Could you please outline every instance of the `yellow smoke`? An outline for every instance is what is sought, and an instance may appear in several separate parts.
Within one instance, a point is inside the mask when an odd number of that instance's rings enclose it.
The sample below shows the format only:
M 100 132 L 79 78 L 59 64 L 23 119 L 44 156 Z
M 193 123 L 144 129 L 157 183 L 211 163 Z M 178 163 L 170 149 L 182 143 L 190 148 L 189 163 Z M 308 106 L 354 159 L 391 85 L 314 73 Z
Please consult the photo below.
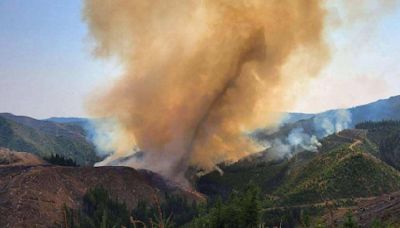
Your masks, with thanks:
M 244 135 L 257 127 L 274 125 L 279 118 L 278 112 L 289 108 L 295 101 L 291 89 L 307 82 L 308 78 L 316 75 L 328 58 L 328 52 L 322 38 L 325 13 L 319 0 L 135 0 L 86 0 L 85 19 L 96 42 L 95 54 L 101 57 L 116 58 L 122 63 L 123 73 L 117 81 L 99 95 L 92 99 L 89 105 L 90 113 L 97 117 L 110 117 L 118 121 L 119 131 L 110 142 L 115 152 L 111 159 L 126 155 L 135 147 L 145 152 L 144 167 L 162 172 L 167 176 L 179 178 L 190 164 L 210 171 L 221 161 L 234 161 L 259 149 Z

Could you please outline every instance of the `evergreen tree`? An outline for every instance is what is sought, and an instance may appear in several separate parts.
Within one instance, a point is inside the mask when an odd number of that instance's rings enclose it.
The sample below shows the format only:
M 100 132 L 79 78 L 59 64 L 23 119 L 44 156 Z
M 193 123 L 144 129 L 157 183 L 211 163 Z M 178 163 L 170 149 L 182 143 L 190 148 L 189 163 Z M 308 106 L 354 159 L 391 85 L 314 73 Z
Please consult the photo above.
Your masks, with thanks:
M 248 228 L 257 227 L 260 223 L 261 208 L 260 201 L 260 190 L 257 185 L 252 183 L 247 186 L 246 191 L 239 193 L 233 193 L 226 202 L 222 202 L 221 198 L 217 199 L 213 207 L 210 208 L 206 214 L 201 214 L 191 222 L 191 227 L 199 227 L 197 228 L 210 227 L 223 228 L 227 227 L 231 228 L 240 227 L 250 227 Z
M 260 189 L 254 183 L 250 183 L 245 192 L 243 199 L 241 200 L 242 208 L 243 223 L 248 227 L 257 227 L 257 226 L 260 222 L 260 213 L 261 209 L 260 200 Z
M 343 225 L 344 228 L 357 228 L 358 226 L 357 222 L 354 220 L 353 215 L 351 211 L 350 211 L 348 212 L 347 212 L 345 221 Z

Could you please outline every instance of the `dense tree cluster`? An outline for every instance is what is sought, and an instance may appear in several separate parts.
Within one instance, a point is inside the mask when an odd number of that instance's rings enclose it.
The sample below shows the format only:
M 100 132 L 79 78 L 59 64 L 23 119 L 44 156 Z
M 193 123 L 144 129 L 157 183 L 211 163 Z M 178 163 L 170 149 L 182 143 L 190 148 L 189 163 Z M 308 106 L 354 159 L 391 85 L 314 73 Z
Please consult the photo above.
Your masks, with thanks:
M 400 128 L 400 121 L 390 120 L 384 120 L 382 121 L 375 122 L 373 121 L 367 121 L 356 124 L 355 128 L 358 129 L 366 129 L 368 130 L 386 128 Z
M 71 166 L 76 167 L 78 166 L 76 162 L 70 158 L 66 158 L 60 155 L 56 154 L 56 155 L 53 154 L 49 157 L 44 158 L 45 160 L 51 164 L 55 165 L 64 166 Z
M 102 187 L 97 187 L 88 191 L 83 198 L 83 206 L 81 210 L 75 211 L 66 207 L 64 208 L 65 216 L 64 222 L 66 227 L 102 227 L 125 227 L 129 228 L 138 227 L 162 227 L 164 228 L 180 226 L 191 221 L 197 214 L 197 206 L 195 202 L 189 203 L 184 197 L 166 195 L 162 203 L 158 202 L 158 197 L 153 204 L 148 204 L 141 200 L 137 206 L 132 212 L 128 209 L 125 203 L 112 199 L 107 191 Z
M 76 212 L 68 208 L 65 208 L 65 219 L 64 223 L 65 227 L 73 228 L 78 227 L 98 227 L 102 228 L 115 227 L 133 227 L 130 221 L 130 214 L 128 209 L 126 205 L 110 198 L 109 194 L 104 188 L 100 187 L 96 187 L 96 188 L 89 190 L 85 195 L 83 199 L 83 207 L 80 211 Z
M 252 184 L 247 187 L 245 192 L 232 194 L 230 198 L 224 202 L 220 199 L 203 205 L 198 205 L 194 202 L 188 202 L 184 197 L 167 195 L 162 203 L 147 204 L 142 200 L 133 211 L 129 212 L 125 203 L 119 202 L 110 198 L 109 194 L 104 188 L 99 187 L 89 190 L 84 196 L 82 209 L 77 211 L 64 207 L 65 217 L 64 222 L 66 227 L 136 227 L 187 227 L 259 227 L 261 216 L 261 209 L 260 190 L 256 185 Z
M 233 193 L 225 203 L 219 197 L 216 201 L 214 206 L 210 208 L 206 209 L 200 211 L 199 215 L 192 221 L 191 226 L 192 227 L 204 228 L 209 227 L 223 228 L 226 227 L 258 227 L 260 223 L 261 215 L 261 207 L 260 190 L 255 184 L 251 183 L 244 192 L 238 193 Z
M 180 226 L 185 224 L 191 221 L 193 217 L 197 215 L 198 211 L 198 206 L 195 201 L 188 202 L 186 198 L 176 195 L 165 194 L 165 200 L 161 203 L 149 204 L 143 201 L 140 201 L 136 209 L 133 209 L 132 216 L 136 221 L 140 221 L 144 224 L 140 224 L 136 227 L 143 227 L 139 225 L 145 224 L 146 226 L 150 227 L 161 218 L 167 223 L 171 225 Z
M 357 125 L 356 124 L 356 128 L 363 129 L 368 129 L 368 137 L 377 145 L 379 153 L 378 157 L 390 165 L 396 168 L 396 169 L 400 169 L 400 121 L 382 121 L 378 122 L 364 122 Z

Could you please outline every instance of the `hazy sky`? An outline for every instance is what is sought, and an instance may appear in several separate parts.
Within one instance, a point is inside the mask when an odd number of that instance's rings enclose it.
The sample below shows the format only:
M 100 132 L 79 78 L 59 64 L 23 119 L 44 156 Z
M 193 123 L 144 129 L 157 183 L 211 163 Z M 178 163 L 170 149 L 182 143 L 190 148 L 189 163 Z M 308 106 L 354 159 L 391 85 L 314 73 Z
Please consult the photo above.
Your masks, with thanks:
M 85 116 L 83 104 L 87 96 L 95 87 L 107 79 L 106 75 L 113 75 L 113 66 L 104 62 L 94 61 L 90 54 L 90 48 L 88 44 L 86 25 L 81 22 L 81 12 L 82 2 L 78 0 L 0 0 L 0 112 L 9 112 L 41 118 L 52 116 Z
M 41 118 L 53 116 L 85 116 L 84 103 L 88 95 L 100 85 L 107 84 L 112 76 L 116 76 L 119 68 L 115 64 L 94 60 L 90 55 L 90 47 L 86 27 L 81 20 L 82 1 L 75 0 L 0 0 L 0 112 L 9 112 Z M 335 17 L 342 19 L 337 27 L 330 27 L 326 35 L 332 49 L 332 60 L 317 79 L 306 90 L 305 96 L 292 111 L 313 112 L 334 108 L 352 106 L 395 95 L 400 95 L 400 10 L 398 6 L 378 17 L 375 13 L 375 9 L 371 7 L 363 21 L 354 21 L 350 24 L 343 14 L 341 6 L 332 4 L 329 9 Z

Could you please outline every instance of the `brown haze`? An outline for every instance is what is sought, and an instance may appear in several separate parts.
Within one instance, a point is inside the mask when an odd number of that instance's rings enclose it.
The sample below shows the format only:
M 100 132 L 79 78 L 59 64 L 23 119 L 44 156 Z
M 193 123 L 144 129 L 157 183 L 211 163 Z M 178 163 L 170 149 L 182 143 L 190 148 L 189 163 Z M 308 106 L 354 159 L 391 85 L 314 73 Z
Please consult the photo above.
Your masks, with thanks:
M 176 179 L 181 177 L 190 164 L 210 171 L 220 161 L 233 161 L 259 150 L 245 134 L 258 127 L 275 125 L 280 117 L 275 113 L 289 108 L 300 94 L 293 94 L 293 88 L 301 88 L 308 78 L 316 75 L 329 56 L 322 37 L 325 13 L 319 0 L 137 0 L 86 0 L 85 19 L 96 42 L 95 54 L 100 57 L 115 58 L 121 62 L 123 73 L 106 91 L 100 91 L 89 103 L 90 114 L 97 117 L 110 117 L 117 121 L 118 131 L 109 143 L 115 152 L 109 160 L 128 155 L 134 147 L 146 152 L 142 162 L 132 162 L 133 166 L 143 167 L 161 172 L 165 175 Z

